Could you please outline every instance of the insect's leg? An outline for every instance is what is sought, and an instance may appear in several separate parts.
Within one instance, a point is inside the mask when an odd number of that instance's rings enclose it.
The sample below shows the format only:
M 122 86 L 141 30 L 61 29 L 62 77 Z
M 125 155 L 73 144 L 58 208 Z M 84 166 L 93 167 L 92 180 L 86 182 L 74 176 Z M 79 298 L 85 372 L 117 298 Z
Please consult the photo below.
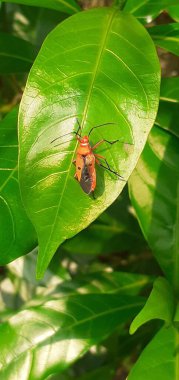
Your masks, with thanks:
M 71 162 L 75 165 L 76 164 L 76 160 L 74 160 Z
M 122 180 L 125 181 L 125 179 L 117 172 L 113 170 L 109 167 L 107 167 L 103 165 L 100 163 L 99 165 L 105 169 L 109 171 L 114 174 Z
M 103 143 L 106 142 L 110 144 L 111 145 L 112 145 L 118 142 L 120 140 L 109 141 L 105 139 L 103 139 L 101 140 L 95 144 L 92 148 L 92 150 L 94 150 L 98 147 Z
M 94 154 L 95 156 L 96 157 L 104 160 L 109 170 L 111 170 L 110 166 L 107 161 L 105 157 L 98 154 Z M 97 164 L 101 165 L 99 164 L 101 164 L 99 160 L 97 158 L 96 160 Z
M 110 166 L 107 161 L 103 156 L 97 155 L 95 153 L 95 157 L 96 157 L 100 158 L 104 160 L 107 166 L 107 167 L 102 164 L 101 163 L 98 159 L 96 159 L 96 163 L 100 166 L 109 171 L 117 176 L 122 180 L 124 180 L 124 178 L 117 172 L 111 169 Z

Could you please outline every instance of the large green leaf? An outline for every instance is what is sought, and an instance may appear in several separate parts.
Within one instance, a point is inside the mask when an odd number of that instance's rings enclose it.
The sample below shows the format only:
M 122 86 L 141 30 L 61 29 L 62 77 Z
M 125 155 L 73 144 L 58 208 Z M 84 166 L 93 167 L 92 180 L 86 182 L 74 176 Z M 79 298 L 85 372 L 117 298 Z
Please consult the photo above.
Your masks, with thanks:
M 162 48 L 175 54 L 175 55 L 179 55 L 179 23 L 172 23 L 174 24 L 169 24 L 151 27 L 148 30 L 156 45 Z
M 53 9 L 66 13 L 71 14 L 78 12 L 80 9 L 79 4 L 78 6 L 75 0 L 32 0 L 12 0 L 9 2 L 13 3 L 23 4 L 26 5 L 42 7 Z M 7 2 L 8 4 L 9 0 L 4 0 L 1 2 Z
M 154 282 L 154 286 L 152 291 L 146 303 L 143 308 L 135 318 L 132 323 L 130 327 L 130 333 L 133 334 L 141 326 L 145 323 L 153 319 L 160 319 L 165 321 L 168 325 L 172 323 L 175 307 L 175 301 L 173 295 L 172 289 L 170 285 L 165 278 L 160 277 Z
M 177 291 L 179 290 L 179 237 L 178 233 L 179 229 L 179 219 L 178 215 L 179 203 L 179 168 L 178 164 L 179 156 L 179 139 L 172 133 L 155 126 L 150 133 L 146 146 L 134 172 L 131 177 L 130 182 L 130 193 L 132 202 L 137 214 L 141 227 L 146 238 L 153 251 L 154 254 L 169 280 L 171 281 Z
M 29 42 L 16 37 L 9 34 L 0 32 L 0 74 L 15 73 L 24 72 L 28 72 L 36 56 L 36 50 L 34 46 L 29 43 Z
M 135 166 L 155 117 L 158 104 L 159 80 L 159 68 L 158 61 L 153 44 L 144 28 L 131 16 L 112 8 L 103 8 L 82 12 L 64 21 L 48 36 L 31 71 L 21 105 L 19 124 L 20 150 L 20 176 L 21 188 L 24 202 L 37 231 L 39 239 L 39 255 L 37 275 L 41 277 L 58 246 L 66 239 L 73 236 L 88 225 L 106 208 L 112 203 L 121 191 L 127 179 Z M 77 144 L 73 138 L 67 135 L 68 143 L 57 146 L 57 142 L 52 143 L 53 139 L 77 129 L 77 116 L 86 134 L 92 126 L 108 122 L 112 122 L 116 124 L 93 130 L 92 140 L 94 144 L 103 137 L 109 140 L 121 139 L 112 147 L 105 143 L 105 156 L 112 167 L 120 172 L 125 181 L 121 181 L 101 168 L 97 169 L 97 189 L 95 193 L 95 199 L 86 195 L 74 179 L 74 167 L 72 163 L 75 157 Z M 64 136 L 63 142 L 67 140 Z
M 179 378 L 179 352 L 178 347 L 179 337 L 179 333 L 174 327 L 166 328 L 164 327 L 159 331 L 153 339 L 144 350 L 136 363 L 128 377 L 128 380 L 162 380 L 174 380 Z
M 18 257 L 27 253 L 34 247 L 36 240 L 36 235 L 33 227 L 26 215 L 21 199 L 18 180 L 17 165 L 18 146 L 17 143 L 17 119 L 18 109 L 16 108 L 8 114 L 0 123 L 0 174 L 1 172 L 0 181 L 0 259 L 0 265 L 3 265 L 13 260 Z
M 92 346 L 104 339 L 115 330 L 116 327 L 136 314 L 144 302 L 138 297 L 131 297 L 108 294 L 93 294 L 64 296 L 60 297 L 57 293 L 56 297 L 47 297 L 40 300 L 33 299 L 26 308 L 15 315 L 6 322 L 0 325 L 0 350 L 1 354 L 0 359 L 0 376 L 2 380 L 14 380 L 14 372 L 16 377 L 22 380 L 41 380 L 46 378 L 49 374 L 63 370 Z

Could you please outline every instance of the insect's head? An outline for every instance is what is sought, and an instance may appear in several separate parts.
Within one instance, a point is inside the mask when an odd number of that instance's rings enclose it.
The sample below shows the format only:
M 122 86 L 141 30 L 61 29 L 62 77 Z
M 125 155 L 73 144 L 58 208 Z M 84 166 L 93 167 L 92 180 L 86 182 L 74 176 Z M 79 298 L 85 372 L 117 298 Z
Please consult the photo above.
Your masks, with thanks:
M 83 144 L 88 145 L 89 143 L 89 137 L 87 136 L 85 136 L 81 138 L 81 144 Z

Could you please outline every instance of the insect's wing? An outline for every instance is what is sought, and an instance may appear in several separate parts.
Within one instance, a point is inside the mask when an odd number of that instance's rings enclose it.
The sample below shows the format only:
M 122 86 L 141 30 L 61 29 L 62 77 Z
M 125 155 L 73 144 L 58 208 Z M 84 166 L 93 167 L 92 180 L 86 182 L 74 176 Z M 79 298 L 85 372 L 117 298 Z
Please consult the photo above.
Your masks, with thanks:
M 80 184 L 82 188 L 85 193 L 90 194 L 95 189 L 96 185 L 96 180 L 95 163 L 95 159 L 94 155 L 89 155 L 85 157 L 84 158 L 84 165 L 81 174 Z

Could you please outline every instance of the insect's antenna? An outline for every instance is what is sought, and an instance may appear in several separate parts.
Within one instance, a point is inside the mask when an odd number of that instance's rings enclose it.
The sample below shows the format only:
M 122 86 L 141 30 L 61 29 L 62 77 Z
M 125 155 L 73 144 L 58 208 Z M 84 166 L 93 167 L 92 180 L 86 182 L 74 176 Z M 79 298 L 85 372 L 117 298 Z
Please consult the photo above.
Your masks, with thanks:
M 76 121 L 77 119 L 78 129 L 76 133 L 76 136 L 77 134 L 80 138 L 81 137 L 81 133 L 79 135 L 79 131 L 80 129 L 80 133 L 82 130 L 82 129 L 79 121 L 77 117 Z
M 91 133 L 94 129 L 95 129 L 99 127 L 101 127 L 107 125 L 116 124 L 118 123 L 109 122 L 107 123 L 102 124 L 92 127 L 88 134 L 89 137 Z
M 76 119 L 78 124 L 78 130 L 77 131 L 73 131 L 66 134 L 60 136 L 52 140 L 50 143 L 52 143 L 57 140 L 66 136 L 71 135 L 69 134 L 74 134 L 80 137 L 82 136 L 79 134 L 79 130 L 81 130 L 82 129 L 78 119 Z M 59 145 L 61 145 L 60 143 Z
M 68 135 L 70 135 L 74 133 L 76 134 L 76 132 L 72 131 L 72 132 L 62 135 L 52 140 L 50 143 L 53 143 L 55 141 Z
M 73 140 L 74 139 L 69 139 L 71 140 L 68 140 L 59 144 L 54 145 L 54 147 L 62 145 L 69 142 Z

